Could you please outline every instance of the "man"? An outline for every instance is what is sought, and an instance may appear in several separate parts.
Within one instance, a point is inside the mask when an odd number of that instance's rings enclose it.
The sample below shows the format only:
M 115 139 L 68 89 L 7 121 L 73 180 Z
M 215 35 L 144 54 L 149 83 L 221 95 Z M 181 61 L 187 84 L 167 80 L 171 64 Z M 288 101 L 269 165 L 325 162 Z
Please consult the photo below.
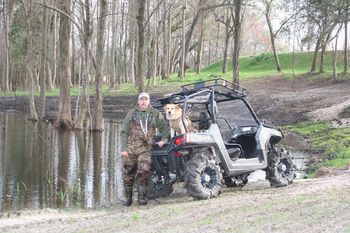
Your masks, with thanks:
M 162 148 L 168 137 L 169 132 L 166 121 L 164 119 L 161 113 L 150 105 L 150 98 L 149 94 L 144 92 L 139 94 L 138 99 L 138 105 L 134 110 L 129 111 L 125 119 L 124 119 L 121 131 L 121 155 L 124 159 L 124 181 L 126 200 L 125 206 L 130 206 L 132 203 L 132 193 L 135 176 L 138 175 L 138 201 L 139 205 L 147 205 L 146 189 L 151 171 L 151 150 L 153 137 L 156 130 L 161 132 L 162 139 L 157 144 Z

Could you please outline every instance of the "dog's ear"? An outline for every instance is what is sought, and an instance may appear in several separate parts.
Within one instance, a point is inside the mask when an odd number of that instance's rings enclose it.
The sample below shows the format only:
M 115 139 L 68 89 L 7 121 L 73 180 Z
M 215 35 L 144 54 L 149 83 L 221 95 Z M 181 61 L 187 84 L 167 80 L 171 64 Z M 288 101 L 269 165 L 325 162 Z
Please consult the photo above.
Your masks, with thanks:
M 163 109 L 165 113 L 167 109 L 167 105 L 166 104 L 163 108 Z
M 178 111 L 179 110 L 181 109 L 181 106 L 178 104 L 176 104 L 175 107 Z

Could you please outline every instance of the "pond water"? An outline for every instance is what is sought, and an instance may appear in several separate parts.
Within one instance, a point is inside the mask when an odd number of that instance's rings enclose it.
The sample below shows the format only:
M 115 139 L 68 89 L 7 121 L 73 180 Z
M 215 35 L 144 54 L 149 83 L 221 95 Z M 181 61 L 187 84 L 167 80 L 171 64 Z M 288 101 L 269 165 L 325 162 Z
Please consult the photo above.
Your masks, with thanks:
M 122 161 L 120 155 L 120 150 L 118 138 L 121 123 L 114 119 L 104 118 L 104 132 L 74 131 L 60 131 L 52 128 L 51 124 L 43 122 L 34 123 L 25 119 L 27 117 L 19 113 L 0 113 L 0 211 L 27 209 L 67 207 L 95 208 L 101 206 L 108 206 L 123 198 L 122 169 Z
M 64 207 L 75 208 L 95 208 L 108 206 L 118 203 L 124 199 L 124 191 L 122 179 L 122 160 L 120 156 L 119 132 L 121 125 L 121 119 L 104 117 L 104 130 L 100 132 L 91 132 L 86 130 L 74 131 L 61 131 L 53 128 L 50 123 L 28 121 L 26 116 L 20 113 L 10 112 L 2 112 L 0 116 L 0 212 L 24 209 L 35 209 Z M 293 153 L 295 163 L 298 169 L 304 169 L 306 160 L 304 154 Z M 249 182 L 265 180 L 265 172 L 259 170 L 249 175 Z M 302 178 L 304 173 L 298 172 L 298 178 Z

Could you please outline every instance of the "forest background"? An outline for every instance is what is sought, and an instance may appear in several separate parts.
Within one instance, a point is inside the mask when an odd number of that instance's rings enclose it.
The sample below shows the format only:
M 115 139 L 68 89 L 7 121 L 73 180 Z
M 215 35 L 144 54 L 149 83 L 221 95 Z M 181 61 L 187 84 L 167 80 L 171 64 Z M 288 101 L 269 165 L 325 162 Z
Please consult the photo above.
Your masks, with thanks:
M 60 95 L 58 118 L 60 126 L 68 128 L 82 128 L 88 111 L 92 116 L 91 130 L 102 130 L 102 100 L 104 93 L 114 94 L 126 87 L 141 92 L 160 82 L 185 82 L 221 76 L 239 85 L 241 63 L 249 56 L 258 55 L 248 62 L 261 62 L 260 71 L 264 69 L 264 63 L 267 57 L 273 58 L 275 72 L 269 73 L 286 75 L 305 73 L 321 73 L 332 71 L 334 80 L 338 80 L 337 61 L 337 49 L 342 49 L 341 61 L 343 77 L 347 78 L 348 68 L 348 26 L 350 3 L 346 0 L 327 1 L 307 0 L 197 0 L 192 1 L 180 0 L 41 0 L 0 0 L 0 90 L 4 93 L 17 93 L 24 90 L 28 93 L 31 119 L 37 120 L 45 115 L 45 99 L 48 92 L 58 90 Z M 71 90 L 77 90 L 77 110 L 73 116 L 71 109 Z M 325 65 L 326 51 L 332 50 L 333 65 L 329 71 Z M 309 68 L 298 69 L 298 60 L 308 59 Z M 287 62 L 282 59 L 286 52 L 293 54 Z M 90 111 L 90 99 L 94 95 L 94 105 Z M 35 96 L 38 92 L 40 97 L 36 107 Z M 249 76 L 259 75 L 253 72 Z M 340 36 L 342 43 L 337 43 Z M 288 68 L 282 65 L 288 63 Z

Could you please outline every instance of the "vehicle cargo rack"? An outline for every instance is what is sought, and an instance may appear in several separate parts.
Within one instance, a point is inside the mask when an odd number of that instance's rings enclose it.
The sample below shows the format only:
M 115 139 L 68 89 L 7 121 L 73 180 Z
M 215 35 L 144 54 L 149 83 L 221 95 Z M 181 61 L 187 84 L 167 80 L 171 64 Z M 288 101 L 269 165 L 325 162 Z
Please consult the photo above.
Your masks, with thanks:
M 205 88 L 213 88 L 217 87 L 221 88 L 224 87 L 235 93 L 238 96 L 242 97 L 246 97 L 247 93 L 246 89 L 232 82 L 226 80 L 222 78 L 216 78 L 218 79 L 214 79 L 196 82 L 184 85 L 181 86 L 181 91 L 179 92 L 192 92 Z

